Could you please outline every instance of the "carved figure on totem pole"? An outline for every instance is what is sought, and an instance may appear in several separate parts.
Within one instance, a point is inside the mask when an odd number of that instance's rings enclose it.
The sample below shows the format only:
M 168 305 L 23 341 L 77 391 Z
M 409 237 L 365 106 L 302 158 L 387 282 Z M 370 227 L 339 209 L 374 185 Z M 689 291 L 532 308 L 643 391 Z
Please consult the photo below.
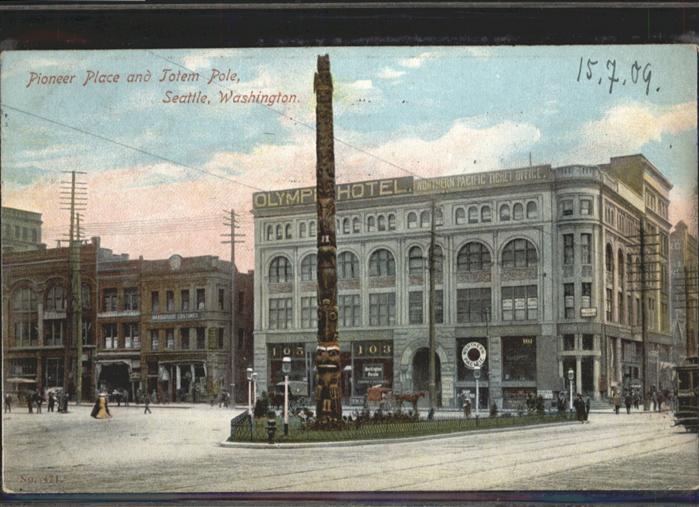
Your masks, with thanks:
M 320 427 L 330 427 L 342 420 L 341 393 L 341 376 L 342 372 L 340 348 L 338 338 L 338 328 L 335 210 L 335 177 L 332 102 L 332 80 L 328 55 L 318 57 L 317 70 L 314 80 L 314 91 L 316 95 L 316 150 L 317 164 L 316 169 L 317 219 L 318 227 L 317 231 L 318 263 L 317 269 L 318 289 L 317 295 L 318 307 L 318 330 L 315 363 L 316 367 L 315 388 L 317 419 Z

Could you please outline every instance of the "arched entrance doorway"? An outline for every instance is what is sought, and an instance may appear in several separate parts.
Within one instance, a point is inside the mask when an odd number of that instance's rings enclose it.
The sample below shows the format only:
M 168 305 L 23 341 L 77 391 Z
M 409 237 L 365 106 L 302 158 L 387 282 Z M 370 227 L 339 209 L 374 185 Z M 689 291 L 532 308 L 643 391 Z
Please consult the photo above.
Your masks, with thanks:
M 412 367 L 413 389 L 415 392 L 422 391 L 429 393 L 429 349 L 424 347 L 417 350 L 413 358 Z M 441 364 L 439 356 L 435 352 L 436 391 L 436 405 L 441 407 Z M 424 400 L 429 403 L 428 396 Z
M 113 363 L 102 365 L 98 381 L 98 385 L 100 389 L 104 389 L 110 392 L 115 389 L 126 390 L 131 394 L 131 385 L 128 365 L 124 363 Z

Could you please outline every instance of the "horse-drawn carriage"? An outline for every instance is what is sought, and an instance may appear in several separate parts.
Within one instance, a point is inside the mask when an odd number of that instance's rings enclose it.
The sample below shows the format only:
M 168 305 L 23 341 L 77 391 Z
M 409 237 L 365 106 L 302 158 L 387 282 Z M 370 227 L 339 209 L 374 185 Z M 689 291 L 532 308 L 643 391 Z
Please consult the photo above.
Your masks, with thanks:
M 404 401 L 410 403 L 412 407 L 413 413 L 417 413 L 417 400 L 425 396 L 425 392 L 405 393 L 397 394 L 390 388 L 377 385 L 367 389 L 367 405 L 369 409 L 380 409 L 387 411 L 402 410 Z

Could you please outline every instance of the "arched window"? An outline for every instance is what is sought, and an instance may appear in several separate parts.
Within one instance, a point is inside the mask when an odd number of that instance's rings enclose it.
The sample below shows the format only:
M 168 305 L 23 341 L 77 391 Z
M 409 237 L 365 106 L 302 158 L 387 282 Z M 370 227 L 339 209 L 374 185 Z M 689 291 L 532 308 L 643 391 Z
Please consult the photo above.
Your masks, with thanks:
M 396 230 L 396 218 L 395 214 L 392 213 L 388 215 L 388 231 L 392 231 Z
M 316 280 L 317 270 L 317 254 L 309 254 L 302 259 L 301 266 L 301 281 L 312 281 Z
M 504 247 L 502 255 L 502 264 L 503 268 L 515 268 L 533 266 L 537 265 L 538 259 L 535 247 L 532 243 L 525 239 L 516 239 L 511 241 Z
M 422 255 L 422 251 L 420 247 L 414 246 L 409 250 L 408 263 L 409 275 L 414 276 L 420 276 L 424 274 L 424 261 Z
M 349 234 L 350 232 L 350 222 L 349 218 L 344 218 L 342 221 L 342 233 L 345 234 Z
M 88 283 L 81 283 L 81 303 L 83 309 L 87 309 L 91 308 L 91 289 Z
M 14 334 L 14 344 L 17 346 L 30 346 L 35 345 L 38 341 L 38 331 L 37 298 L 35 293 L 30 287 L 23 287 L 16 290 L 12 297 L 12 303 L 13 313 L 12 320 L 13 322 L 12 327 Z
M 37 309 L 37 298 L 35 293 L 30 287 L 24 287 L 16 290 L 13 296 L 13 311 L 20 312 L 35 312 Z
M 279 223 L 276 227 L 276 238 L 277 240 L 281 240 L 283 237 L 282 233 L 283 233 L 282 225 L 280 224 Z
M 343 252 L 338 255 L 337 263 L 338 273 L 338 279 L 342 280 L 359 279 L 359 264 L 357 256 L 350 252 Z
M 444 222 L 443 217 L 443 208 L 439 207 L 435 209 L 435 225 L 441 226 Z
M 478 210 L 476 206 L 472 206 L 468 208 L 468 223 L 477 223 L 478 221 Z
M 481 209 L 481 222 L 491 222 L 492 216 L 491 210 L 490 206 L 485 205 Z
M 312 238 L 316 236 L 316 224 L 315 220 L 314 220 L 310 222 L 309 227 L 309 238 Z
M 465 208 L 457 208 L 456 210 L 455 217 L 455 221 L 457 225 L 461 225 L 465 223 L 466 223 L 466 213 L 464 209 Z
M 606 271 L 610 273 L 612 273 L 613 272 L 614 262 L 613 250 L 611 244 L 607 244 L 606 246 L 605 257 L 605 263 Z
M 267 229 L 266 238 L 269 242 L 270 241 L 274 239 L 274 229 L 272 225 L 267 225 Z
M 285 229 L 285 238 L 287 239 L 291 239 L 292 237 L 292 228 L 291 224 L 286 224 Z
M 54 285 L 48 289 L 46 296 L 46 308 L 48 311 L 52 311 L 61 312 L 66 310 L 65 302 L 65 292 L 63 286 L 59 285 Z
M 627 277 L 630 282 L 632 280 L 631 276 L 633 267 L 632 256 L 629 252 L 626 257 L 626 261 Z
M 443 273 L 443 251 L 440 245 L 435 245 L 434 252 L 434 264 L 435 274 L 439 274 Z
M 386 216 L 384 215 L 379 215 L 377 220 L 378 224 L 378 231 L 385 231 L 386 229 Z
M 500 220 L 501 221 L 509 221 L 510 219 L 510 208 L 508 204 L 504 204 L 500 206 L 499 216 Z
M 624 266 L 624 255 L 621 249 L 619 249 L 618 252 L 618 275 L 620 279 L 620 283 L 623 283 L 624 271 L 625 273 Z
M 372 254 L 369 260 L 369 277 L 395 276 L 395 261 L 391 252 L 385 249 L 379 249 Z
M 292 277 L 292 269 L 291 264 L 286 257 L 279 256 L 273 259 L 270 265 L 269 277 L 270 283 L 282 283 L 291 281 Z
M 299 225 L 299 238 L 305 238 L 306 236 L 306 229 L 307 227 L 305 222 L 301 222 Z
M 430 213 L 427 211 L 423 211 L 420 215 L 420 226 L 423 227 L 430 227 Z
M 491 269 L 491 257 L 487 248 L 484 244 L 477 242 L 470 242 L 461 248 L 457 256 L 457 271 L 462 272 L 487 271 Z
M 534 219 L 538 217 L 538 211 L 536 202 L 532 201 L 531 201 L 527 203 L 527 205 L 526 214 L 528 219 Z
M 369 216 L 367 219 L 367 228 L 368 232 L 375 232 L 376 230 L 376 220 L 374 216 Z
M 513 207 L 513 219 L 516 220 L 522 220 L 524 217 L 524 208 L 522 204 L 520 203 L 516 203 Z
M 360 233 L 361 231 L 360 221 L 359 217 L 354 217 L 352 220 L 352 227 L 353 233 Z
M 417 221 L 417 214 L 414 212 L 409 212 L 407 218 L 408 229 L 416 228 L 418 224 Z

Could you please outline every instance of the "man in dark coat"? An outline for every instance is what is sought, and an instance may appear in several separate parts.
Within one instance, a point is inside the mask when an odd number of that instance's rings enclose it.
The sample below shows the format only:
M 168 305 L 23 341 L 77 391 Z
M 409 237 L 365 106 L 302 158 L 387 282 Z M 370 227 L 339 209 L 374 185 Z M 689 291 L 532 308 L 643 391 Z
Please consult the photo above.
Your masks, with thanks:
M 49 393 L 48 400 L 48 412 L 54 412 L 55 402 L 56 401 L 54 395 L 53 391 Z
M 585 422 L 586 410 L 585 403 L 583 399 L 581 394 L 577 394 L 576 398 L 573 403 L 576 413 L 577 420 L 583 423 Z
M 627 412 L 627 414 L 630 414 L 630 410 L 633 402 L 633 399 L 630 392 L 627 391 L 625 395 L 625 399 L 624 399 Z
M 4 409 L 5 413 L 11 413 L 11 408 L 12 398 L 10 394 L 6 394 L 4 398 Z

